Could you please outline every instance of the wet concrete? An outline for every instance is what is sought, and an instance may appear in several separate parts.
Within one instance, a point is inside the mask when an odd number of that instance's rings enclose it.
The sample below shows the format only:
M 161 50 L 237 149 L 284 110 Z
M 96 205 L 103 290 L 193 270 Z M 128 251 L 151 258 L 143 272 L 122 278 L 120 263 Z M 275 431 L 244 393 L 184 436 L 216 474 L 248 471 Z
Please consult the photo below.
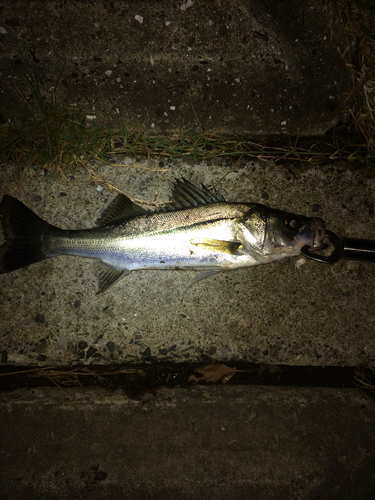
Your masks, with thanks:
M 244 498 L 273 499 L 343 500 L 355 498 L 372 500 L 375 489 L 375 478 L 373 472 L 375 441 L 374 429 L 375 407 L 374 398 L 358 389 L 324 389 L 215 386 L 184 389 L 162 389 L 138 401 L 128 399 L 121 391 L 48 389 L 22 390 L 0 394 L 0 481 L 2 494 L 7 500 L 60 499 L 177 499 L 223 499 L 236 500 Z
M 371 365 L 375 360 L 374 317 L 375 264 L 345 261 L 329 266 L 297 257 L 270 264 L 219 274 L 187 288 L 197 274 L 193 271 L 135 271 L 106 293 L 96 296 L 98 268 L 93 260 L 65 255 L 1 276 L 0 350 L 6 353 L 6 361 L 11 364 L 23 365 L 131 363 L 162 360 L 199 362 L 208 360 L 229 361 L 243 360 L 260 363 L 299 365 Z M 292 165 L 280 167 L 270 163 L 241 163 L 217 187 L 228 201 L 254 201 L 276 208 L 325 219 L 328 227 L 342 237 L 373 238 L 374 212 L 374 171 L 356 168 L 352 165 L 329 165 L 316 167 Z M 98 193 L 98 182 L 90 182 L 85 171 L 76 171 L 70 184 L 61 185 L 48 176 L 29 170 L 18 196 L 40 216 L 53 224 L 66 229 L 89 227 L 116 194 L 106 189 Z M 175 177 L 186 177 L 196 184 L 214 185 L 232 168 L 232 161 L 216 160 L 209 164 L 165 159 L 157 161 L 140 160 L 139 167 L 112 168 L 98 163 L 92 166 L 94 171 L 128 194 L 143 201 L 167 201 Z M 9 168 L 2 174 L 1 195 L 14 192 L 18 184 L 14 169 Z M 135 162 L 130 157 L 123 162 Z
M 60 75 L 58 98 L 67 106 L 74 106 L 85 110 L 90 118 L 99 121 L 104 117 L 109 126 L 116 128 L 122 125 L 155 134 L 171 134 L 204 129 L 220 134 L 243 137 L 294 136 L 320 136 L 346 117 L 345 99 L 350 87 L 350 77 L 331 37 L 339 28 L 334 15 L 328 22 L 322 2 L 315 0 L 296 2 L 289 0 L 281 2 L 253 0 L 220 1 L 170 2 L 150 0 L 141 2 L 105 1 L 25 1 L 4 0 L 0 12 L 1 73 L 0 86 L 0 122 L 5 123 L 15 115 L 19 116 L 26 102 L 35 103 L 35 92 L 20 74 L 22 70 L 32 79 L 37 74 L 42 95 L 50 100 L 53 88 Z

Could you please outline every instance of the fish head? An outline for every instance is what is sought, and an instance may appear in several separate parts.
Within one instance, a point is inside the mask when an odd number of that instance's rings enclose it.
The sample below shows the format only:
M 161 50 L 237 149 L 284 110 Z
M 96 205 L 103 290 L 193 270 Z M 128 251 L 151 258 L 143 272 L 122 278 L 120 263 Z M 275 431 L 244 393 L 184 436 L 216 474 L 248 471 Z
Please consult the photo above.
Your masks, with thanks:
M 323 241 L 325 237 L 325 223 L 321 218 L 315 217 L 308 217 L 272 209 L 263 205 L 259 205 L 251 208 L 241 221 L 241 232 L 246 241 L 245 246 L 249 246 L 256 251 L 260 258 L 267 260 L 275 260 L 283 257 L 292 256 L 300 254 L 302 247 L 308 246 L 310 252 L 322 250 L 327 246 Z

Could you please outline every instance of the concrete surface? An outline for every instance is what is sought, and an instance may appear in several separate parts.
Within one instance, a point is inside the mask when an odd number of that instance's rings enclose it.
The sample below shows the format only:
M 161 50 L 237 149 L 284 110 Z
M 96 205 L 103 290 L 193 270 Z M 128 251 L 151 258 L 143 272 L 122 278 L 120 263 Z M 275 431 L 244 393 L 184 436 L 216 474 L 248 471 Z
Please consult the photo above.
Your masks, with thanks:
M 349 76 L 329 35 L 338 28 L 336 21 L 328 28 L 321 1 L 184 1 L 26 1 L 3 0 L 0 7 L 0 126 L 19 113 L 25 98 L 33 104 L 35 97 L 18 70 L 37 73 L 42 94 L 49 99 L 58 74 L 64 66 L 58 99 L 118 128 L 122 123 L 155 134 L 173 134 L 203 127 L 219 134 L 244 137 L 320 136 L 347 116 L 344 101 L 350 86 Z M 360 390 L 217 386 L 182 389 L 160 389 L 136 402 L 122 392 L 90 389 L 22 389 L 0 394 L 0 496 L 7 500 L 114 499 L 290 499 L 321 500 L 370 499 L 374 498 L 374 399 Z M 299 258 L 216 276 L 187 289 L 195 272 L 136 272 L 105 294 L 97 297 L 97 267 L 91 260 L 67 257 L 55 259 L 0 277 L 0 365 L 47 365 L 127 363 L 154 361 L 246 360 L 260 363 L 300 365 L 372 365 L 375 359 L 374 326 L 375 264 L 342 261 L 331 268 Z M 218 188 L 229 201 L 255 201 L 286 210 L 323 217 L 330 228 L 342 236 L 374 238 L 374 171 L 333 163 L 318 167 L 245 162 L 225 178 Z M 14 166 L 0 170 L 0 194 L 15 194 L 39 215 L 62 228 L 89 227 L 115 194 L 96 190 L 101 181 L 90 181 L 86 172 L 73 172 L 65 186 L 30 168 L 20 189 Z M 138 163 L 142 168 L 114 168 L 93 163 L 92 170 L 126 193 L 143 200 L 167 200 L 174 177 L 184 176 L 196 183 L 215 184 L 233 165 L 229 159 L 196 164 L 163 158 L 151 161 L 124 157 L 124 163 Z
M 147 0 L 141 2 L 105 1 L 46 1 L 2 0 L 0 12 L 1 75 L 0 82 L 0 122 L 4 123 L 15 114 L 19 115 L 24 102 L 22 95 L 31 102 L 35 101 L 32 89 L 26 85 L 18 69 L 22 68 L 30 75 L 38 73 L 41 92 L 49 99 L 54 84 L 63 69 L 58 95 L 66 105 L 78 107 L 118 128 L 122 124 L 156 134 L 169 134 L 201 128 L 229 136 L 258 137 L 297 135 L 302 136 L 320 136 L 346 116 L 345 99 L 350 87 L 350 76 L 330 37 L 337 28 L 334 18 L 329 28 L 322 2 L 318 0 L 296 1 L 248 0 L 195 0 L 189 8 L 185 0 L 174 2 Z
M 374 324 L 375 264 L 345 261 L 329 266 L 298 257 L 270 264 L 219 274 L 187 288 L 197 274 L 193 271 L 151 271 L 133 272 L 112 289 L 96 297 L 98 269 L 94 260 L 66 256 L 45 261 L 0 277 L 0 351 L 6 352 L 8 363 L 21 365 L 130 363 L 151 360 L 191 361 L 212 360 L 244 360 L 261 363 L 299 365 L 372 365 L 375 359 Z M 356 169 L 354 165 L 298 166 L 292 165 L 280 167 L 270 163 L 249 162 L 240 165 L 222 181 L 218 188 L 228 201 L 251 201 L 310 216 L 322 216 L 331 230 L 342 236 L 374 238 L 374 169 Z M 105 188 L 100 194 L 97 190 L 98 182 L 89 182 L 86 172 L 77 171 L 71 184 L 62 185 L 42 173 L 29 170 L 18 196 L 39 215 L 52 224 L 65 228 L 88 227 L 115 195 Z M 139 166 L 162 171 L 92 165 L 95 172 L 137 199 L 167 201 L 174 178 L 184 176 L 197 185 L 216 183 L 231 169 L 232 161 L 218 160 L 201 164 L 159 159 L 161 163 L 140 161 Z M 14 169 L 9 168 L 0 175 L 0 195 L 14 193 L 18 183 Z M 128 164 L 135 159 L 124 159 Z
M 210 386 L 185 389 L 162 389 L 140 401 L 129 400 L 121 391 L 44 389 L 22 390 L 0 394 L 0 482 L 2 498 L 9 500 L 59 499 L 156 499 L 237 500 L 253 498 L 260 500 L 368 500 L 373 500 L 375 488 L 374 464 L 375 460 L 374 398 L 358 389 L 326 389 Z

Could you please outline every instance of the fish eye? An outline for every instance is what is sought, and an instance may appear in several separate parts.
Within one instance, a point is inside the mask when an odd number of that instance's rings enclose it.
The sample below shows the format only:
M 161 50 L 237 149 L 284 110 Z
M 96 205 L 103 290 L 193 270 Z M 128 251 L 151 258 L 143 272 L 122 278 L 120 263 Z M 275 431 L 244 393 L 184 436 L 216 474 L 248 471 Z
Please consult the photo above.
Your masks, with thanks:
M 290 217 L 285 221 L 285 225 L 286 225 L 288 229 L 293 230 L 298 230 L 300 226 L 300 222 L 294 217 Z

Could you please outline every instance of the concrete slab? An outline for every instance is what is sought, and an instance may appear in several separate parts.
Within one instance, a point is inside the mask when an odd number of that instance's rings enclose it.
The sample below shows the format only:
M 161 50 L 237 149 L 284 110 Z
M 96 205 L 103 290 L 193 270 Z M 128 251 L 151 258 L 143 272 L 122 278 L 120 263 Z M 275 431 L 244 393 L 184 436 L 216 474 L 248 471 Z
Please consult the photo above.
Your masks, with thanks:
M 112 289 L 96 297 L 98 269 L 94 261 L 77 257 L 58 257 L 0 277 L 0 349 L 9 363 L 21 365 L 84 363 L 104 364 L 156 360 L 186 361 L 217 360 L 244 360 L 262 363 L 298 365 L 372 365 L 375 359 L 374 325 L 375 264 L 342 260 L 332 267 L 297 258 L 217 275 L 187 288 L 197 274 L 193 271 L 151 271 L 133 272 Z M 250 201 L 263 203 L 276 208 L 325 219 L 328 227 L 341 236 L 374 238 L 374 169 L 356 169 L 352 165 L 300 166 L 279 167 L 271 163 L 248 162 L 240 165 L 222 181 L 218 188 L 228 201 Z M 107 190 L 97 191 L 98 182 L 89 182 L 86 172 L 77 171 L 71 183 L 64 186 L 37 171 L 29 170 L 23 182 L 19 197 L 39 215 L 54 225 L 72 229 L 89 226 L 115 195 Z M 92 165 L 95 172 L 137 199 L 167 201 L 174 178 L 184 176 L 196 184 L 216 184 L 229 170 L 233 163 L 220 160 L 200 164 L 164 159 L 162 163 L 141 161 L 138 169 Z M 13 193 L 18 184 L 15 168 L 9 168 L 1 173 L 0 194 Z
M 335 26 L 334 19 L 330 28 L 319 0 L 277 2 L 260 0 L 172 2 L 149 0 L 138 2 L 66 1 L 58 3 L 50 1 L 3 0 L 0 13 L 1 41 L 0 122 L 5 123 L 25 105 L 22 95 L 32 102 L 36 101 L 32 89 L 26 85 L 18 70 L 22 68 L 31 75 L 36 71 L 42 93 L 49 99 L 58 75 L 63 72 L 58 94 L 67 106 L 77 106 L 117 127 L 123 124 L 155 134 L 172 134 L 201 128 L 225 135 L 245 137 L 259 137 L 296 135 L 303 136 L 320 136 L 346 116 L 344 101 L 350 86 L 349 74 L 331 39 Z
M 375 442 L 374 426 L 375 414 L 374 398 L 358 389 L 333 389 L 212 386 L 186 389 L 163 389 L 141 401 L 129 400 L 121 391 L 44 389 L 23 390 L 0 394 L 0 482 L 2 494 L 7 500 L 60 499 L 177 499 L 237 500 L 241 498 L 274 499 L 343 500 L 355 498 L 372 500 L 375 487 L 375 477 L 373 473 Z

